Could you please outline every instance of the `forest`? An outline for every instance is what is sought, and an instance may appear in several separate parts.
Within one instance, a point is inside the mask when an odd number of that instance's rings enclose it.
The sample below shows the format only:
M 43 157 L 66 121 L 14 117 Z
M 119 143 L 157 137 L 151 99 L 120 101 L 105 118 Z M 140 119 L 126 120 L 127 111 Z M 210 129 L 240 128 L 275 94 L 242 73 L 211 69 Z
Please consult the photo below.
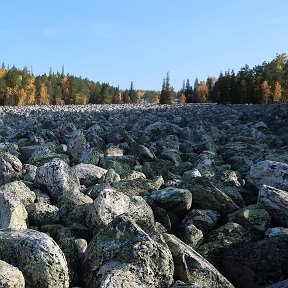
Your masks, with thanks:
M 47 74 L 36 76 L 26 68 L 6 67 L 3 62 L 0 72 L 0 106 L 46 105 L 63 105 L 74 104 L 78 105 L 93 104 L 111 104 L 149 102 L 154 102 L 162 104 L 166 104 L 181 103 L 179 104 L 191 103 L 250 104 L 288 103 L 288 57 L 285 53 L 277 54 L 273 61 L 263 63 L 252 68 L 246 65 L 237 72 L 228 70 L 217 77 L 212 76 L 200 81 L 196 78 L 192 85 L 189 79 L 183 81 L 182 88 L 177 93 L 170 84 L 170 77 L 168 72 L 164 79 L 161 90 L 157 91 L 149 90 L 136 90 L 132 81 L 129 88 L 122 90 L 107 83 L 95 82 L 86 78 L 78 77 L 64 73 L 64 68 L 61 73 L 51 71 Z

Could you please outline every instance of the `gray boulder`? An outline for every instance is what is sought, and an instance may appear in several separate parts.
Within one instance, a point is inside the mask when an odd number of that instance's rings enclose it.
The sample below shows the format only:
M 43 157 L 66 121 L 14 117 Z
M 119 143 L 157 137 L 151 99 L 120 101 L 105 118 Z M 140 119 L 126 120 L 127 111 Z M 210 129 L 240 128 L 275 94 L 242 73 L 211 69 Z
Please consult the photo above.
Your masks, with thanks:
M 229 249 L 222 251 L 221 258 L 221 263 L 223 268 L 223 272 L 236 286 L 241 288 L 260 287 L 279 281 L 279 279 L 283 279 L 288 278 L 287 248 L 288 242 L 288 234 L 270 238 L 265 238 L 261 241 L 249 243 L 245 243 L 233 249 Z
M 205 234 L 209 233 L 217 224 L 220 219 L 220 215 L 221 214 L 216 211 L 209 209 L 194 209 L 190 211 L 189 211 L 183 219 L 180 226 L 185 228 L 185 227 L 190 225 L 194 225 L 199 229 Z
M 77 194 L 80 190 L 80 185 L 78 177 L 76 176 L 67 163 L 58 158 L 54 158 L 51 162 L 45 164 L 37 168 L 34 184 L 39 187 L 47 190 L 52 200 L 58 202 L 64 194 L 64 196 L 71 194 Z
M 288 227 L 288 192 L 268 186 L 264 185 L 263 186 L 259 191 L 257 204 L 259 208 L 263 208 L 267 210 L 274 219 L 286 227 Z
M 29 217 L 29 224 L 35 226 L 41 226 L 47 224 L 53 224 L 58 223 L 60 219 L 59 214 L 59 208 L 53 205 L 41 202 L 37 202 L 39 203 L 34 203 L 30 204 L 26 207 Z
M 266 161 L 261 161 L 251 166 L 248 177 L 248 181 L 259 188 L 264 184 L 265 185 L 271 186 L 279 189 L 288 190 L 288 164 L 280 162 L 265 160 Z
M 95 165 L 91 164 L 85 164 L 81 163 L 72 167 L 72 171 L 76 174 L 80 181 L 80 184 L 82 184 L 86 186 L 90 186 L 97 183 L 102 176 L 107 173 L 107 170 Z
M 0 256 L 2 260 L 7 261 L 12 265 L 18 267 L 24 275 L 27 287 L 58 287 L 69 288 L 69 281 L 67 264 L 64 255 L 54 240 L 44 233 L 31 230 L 0 230 Z
M 163 208 L 167 210 L 170 210 L 177 213 L 178 212 L 184 212 L 188 211 L 191 207 L 192 203 L 192 196 L 191 192 L 185 189 L 176 188 L 172 187 L 168 187 L 160 190 L 155 190 L 151 192 L 150 197 L 156 204 Z
M 241 209 L 229 215 L 228 216 L 229 222 L 234 222 L 240 224 L 247 229 L 252 233 L 261 238 L 262 238 L 266 230 L 269 228 L 270 224 L 271 218 L 269 214 L 265 209 L 261 208 L 260 208 L 255 204 L 254 204 Z
M 0 194 L 1 192 L 8 196 L 9 195 L 14 198 L 16 198 L 25 206 L 26 206 L 32 203 L 36 200 L 36 196 L 34 192 L 24 183 L 21 181 L 15 181 L 8 183 L 0 187 Z
M 11 181 L 19 179 L 21 170 L 23 166 L 20 160 L 15 156 L 9 153 L 4 153 L 0 158 L 0 185 L 11 182 Z
M 4 261 L 0 260 L 0 287 L 7 288 L 25 288 L 25 281 L 24 277 L 22 273 L 18 268 L 11 265 Z
M 27 229 L 28 218 L 28 214 L 23 204 L 16 198 L 8 194 L 7 196 L 4 192 L 0 192 L 0 229 L 8 228 L 13 229 Z
M 206 179 L 196 178 L 194 183 L 189 183 L 185 182 L 180 185 L 192 192 L 193 200 L 193 206 L 198 209 L 211 209 L 216 211 L 222 214 L 226 214 L 231 213 L 239 209 L 235 202 L 227 195 L 219 189 Z
M 83 263 L 83 279 L 87 287 L 98 287 L 103 280 L 103 271 L 108 269 L 104 266 L 111 261 L 118 264 L 129 264 L 140 267 L 136 271 L 131 269 L 129 278 L 136 279 L 145 285 L 141 287 L 166 287 L 173 283 L 173 277 L 174 267 L 171 253 L 159 234 L 158 241 L 154 240 L 147 234 L 132 220 L 128 217 L 122 215 L 113 220 L 111 223 L 98 232 L 89 244 L 87 250 Z M 111 286 L 102 286 L 106 288 Z
M 194 250 L 172 234 L 163 234 L 166 242 L 172 252 L 175 268 L 174 276 L 175 280 L 180 280 L 186 283 L 192 283 L 198 287 L 206 288 L 207 287 L 223 288 L 227 287 L 232 288 L 234 287 L 224 276 L 219 273 L 213 265 L 212 265 L 199 254 Z

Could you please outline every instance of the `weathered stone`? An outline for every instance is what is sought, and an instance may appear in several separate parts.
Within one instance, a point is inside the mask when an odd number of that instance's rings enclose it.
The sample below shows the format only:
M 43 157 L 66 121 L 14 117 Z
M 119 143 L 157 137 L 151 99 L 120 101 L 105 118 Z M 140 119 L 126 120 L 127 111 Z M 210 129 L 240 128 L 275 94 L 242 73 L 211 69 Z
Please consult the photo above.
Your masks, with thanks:
M 196 178 L 196 182 L 192 183 L 183 183 L 182 186 L 186 188 L 192 192 L 193 200 L 193 207 L 200 209 L 210 209 L 215 210 L 221 214 L 227 214 L 239 209 L 239 208 L 231 198 L 219 189 L 217 188 L 211 183 L 205 179 L 200 178 Z
M 24 181 L 34 182 L 34 180 L 36 176 L 37 166 L 29 164 L 24 164 L 23 167 L 22 172 L 22 176 Z
M 262 238 L 265 232 L 268 228 L 270 225 L 271 218 L 269 214 L 265 209 L 257 207 L 256 203 L 255 205 L 251 205 L 241 209 L 227 216 L 230 222 L 234 222 L 240 224 L 254 234 L 259 237 Z
M 25 288 L 25 280 L 23 275 L 21 271 L 17 268 L 1 260 L 0 261 L 0 287 L 7 288 Z
M 35 178 L 34 183 L 41 188 L 48 190 L 50 198 L 57 202 L 60 200 L 63 195 L 76 194 L 80 191 L 80 184 L 78 179 L 71 169 L 68 164 L 58 158 L 54 158 L 51 162 L 47 163 L 42 166 L 38 167 Z
M 118 192 L 114 189 L 103 189 L 98 196 L 94 201 L 93 205 L 91 208 L 91 212 L 88 216 L 87 222 L 88 222 L 90 227 L 96 228 L 100 228 L 107 225 L 114 219 L 118 216 L 129 211 L 130 198 L 126 195 L 120 192 Z
M 194 250 L 179 239 L 173 235 L 169 234 L 163 234 L 166 242 L 170 249 L 172 253 L 175 267 L 174 278 L 182 281 L 186 283 L 194 283 L 194 286 L 197 282 L 198 287 L 209 287 L 222 288 L 227 287 L 231 288 L 234 287 L 225 277 L 218 272 L 214 266 L 213 266 L 199 254 Z
M 22 164 L 20 160 L 15 156 L 9 153 L 4 153 L 0 158 L 0 185 L 10 182 L 14 180 L 18 180 L 20 175 L 20 171 L 22 170 Z
M 266 160 L 257 163 L 251 167 L 249 174 L 248 181 L 250 182 L 259 188 L 261 188 L 262 185 L 266 185 L 274 187 L 279 189 L 288 190 L 288 164 L 274 161 Z
M 184 212 L 188 211 L 191 207 L 192 203 L 192 196 L 191 192 L 185 189 L 176 188 L 172 187 L 168 187 L 160 190 L 155 190 L 151 192 L 150 196 L 153 201 L 158 205 L 163 208 L 167 210 L 171 210 L 177 213 L 178 212 Z
M 0 187 L 0 193 L 4 193 L 6 195 L 10 195 L 11 197 L 19 199 L 20 202 L 25 206 L 26 206 L 32 203 L 36 200 L 36 196 L 34 192 L 30 190 L 30 188 L 21 181 L 15 181 L 6 184 Z
M 0 256 L 2 260 L 7 261 L 11 264 L 18 267 L 23 272 L 27 287 L 69 287 L 69 281 L 67 264 L 64 255 L 56 243 L 48 236 L 45 233 L 37 232 L 33 230 L 0 230 Z
M 181 223 L 181 226 L 185 228 L 185 227 L 190 225 L 194 225 L 199 229 L 205 234 L 209 233 L 217 224 L 220 218 L 220 214 L 216 211 L 209 209 L 194 209 L 190 211 L 189 211 L 184 218 Z
M 45 203 L 38 202 L 38 203 L 29 204 L 26 208 L 29 216 L 29 223 L 30 225 L 41 226 L 47 224 L 53 224 L 58 223 L 60 219 L 59 214 L 59 208 L 53 205 L 52 205 Z
M 0 229 L 8 228 L 13 229 L 27 229 L 28 215 L 28 214 L 23 204 L 16 198 L 11 195 L 0 192 Z
M 219 229 L 214 230 L 207 236 L 205 244 L 201 245 L 197 251 L 206 258 L 211 259 L 215 256 L 221 255 L 222 251 L 225 249 L 230 248 L 241 243 L 248 242 L 252 240 L 251 234 L 241 225 L 236 223 L 227 223 L 217 228 Z
M 136 273 L 138 280 L 148 287 L 166 287 L 173 283 L 173 275 L 174 267 L 171 253 L 165 243 L 158 240 L 157 242 L 150 237 L 134 222 L 125 216 L 119 216 L 103 229 L 97 233 L 88 246 L 86 254 L 83 263 L 83 277 L 86 287 L 92 287 L 101 281 L 101 269 L 104 270 L 105 264 L 111 261 L 117 261 L 117 264 L 123 264 L 128 263 L 133 265 L 140 266 L 142 273 Z
M 90 164 L 85 164 L 81 163 L 72 167 L 72 171 L 76 174 L 80 181 L 80 184 L 82 184 L 86 186 L 90 186 L 97 183 L 102 176 L 106 173 L 107 173 L 107 170 L 97 166 Z
M 286 191 L 280 190 L 269 186 L 263 185 L 263 186 L 259 191 L 258 198 L 258 202 L 257 204 L 259 208 L 263 207 L 267 210 L 274 219 L 286 227 L 288 227 L 288 192 Z

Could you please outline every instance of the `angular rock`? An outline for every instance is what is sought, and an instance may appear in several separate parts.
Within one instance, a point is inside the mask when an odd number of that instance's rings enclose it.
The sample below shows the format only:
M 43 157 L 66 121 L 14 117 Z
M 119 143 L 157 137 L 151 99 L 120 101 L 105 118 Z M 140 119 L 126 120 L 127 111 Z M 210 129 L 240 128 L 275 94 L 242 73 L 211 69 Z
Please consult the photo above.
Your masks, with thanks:
M 7 261 L 12 265 L 15 266 L 21 270 L 25 279 L 27 287 L 65 287 L 69 288 L 69 281 L 67 263 L 62 252 L 56 243 L 47 234 L 31 230 L 0 230 L 0 256 L 2 260 Z
M 25 288 L 25 281 L 24 277 L 22 273 L 18 268 L 11 265 L 6 262 L 0 260 L 0 287 L 9 288 Z
M 0 185 L 2 185 L 11 181 L 19 179 L 20 171 L 22 170 L 22 166 L 23 166 L 20 160 L 15 156 L 9 153 L 4 153 L 0 158 Z
M 59 208 L 53 205 L 52 205 L 45 203 L 38 202 L 38 203 L 29 204 L 26 208 L 29 216 L 29 224 L 35 226 L 41 226 L 47 224 L 53 224 L 58 223 L 60 219 L 59 214 Z
M 229 249 L 234 246 L 243 243 L 249 242 L 253 239 L 251 235 L 242 225 L 235 223 L 227 223 L 209 233 L 206 239 L 206 243 L 200 246 L 197 250 L 200 254 L 206 258 L 213 260 L 215 256 L 221 256 L 222 251 L 225 249 Z
M 80 191 L 80 185 L 79 180 L 68 165 L 68 164 L 58 158 L 54 158 L 51 162 L 47 163 L 37 168 L 36 175 L 34 182 L 36 185 L 47 190 L 52 200 L 58 202 L 63 195 L 76 194 Z
M 257 207 L 256 203 L 255 205 L 251 205 L 237 211 L 229 215 L 228 216 L 229 222 L 234 222 L 240 224 L 244 227 L 246 228 L 252 233 L 261 238 L 262 238 L 266 230 L 269 228 L 270 224 L 271 218 L 269 214 L 265 209 Z
M 192 196 L 191 192 L 185 189 L 176 188 L 172 187 L 168 187 L 160 190 L 155 190 L 151 192 L 150 197 L 156 204 L 165 209 L 173 211 L 177 213 L 178 212 L 184 212 L 188 211 L 191 207 L 192 203 Z
M 80 181 L 80 184 L 82 184 L 86 186 L 90 186 L 97 183 L 102 176 L 107 173 L 107 170 L 95 165 L 90 164 L 86 164 L 80 163 L 82 164 L 78 164 L 72 167 L 72 171 L 76 174 Z
M 261 207 L 268 211 L 272 217 L 273 218 L 281 224 L 285 226 L 286 227 L 288 227 L 288 192 L 286 191 L 280 190 L 269 186 L 263 185 L 263 187 L 259 190 L 257 206 L 261 209 Z
M 280 162 L 265 160 L 266 161 L 261 161 L 251 166 L 249 174 L 248 181 L 259 188 L 263 185 L 271 186 L 280 189 L 284 190 L 288 190 L 288 164 Z
M 182 186 L 192 192 L 193 200 L 193 207 L 200 209 L 210 209 L 215 210 L 221 214 L 227 214 L 235 211 L 239 209 L 239 208 L 231 198 L 223 192 L 217 188 L 211 183 L 205 179 L 200 178 L 196 178 L 196 180 L 193 184 L 189 183 L 183 183 Z
M 11 229 L 27 229 L 28 218 L 28 214 L 23 204 L 16 198 L 10 195 L 6 195 L 5 193 L 1 192 L 0 193 L 0 229 L 10 228 Z
M 157 242 L 149 236 L 133 221 L 129 217 L 123 216 L 119 216 L 108 225 L 98 232 L 89 244 L 87 250 L 83 263 L 83 279 L 87 287 L 98 286 L 102 279 L 102 270 L 108 262 L 115 261 L 119 264 L 130 264 L 140 266 L 140 272 L 136 270 L 133 279 L 137 274 L 137 279 L 145 285 L 144 287 L 166 287 L 173 283 L 173 277 L 174 267 L 171 253 L 165 243 L 160 238 Z
M 190 225 L 194 225 L 199 229 L 205 234 L 209 233 L 217 224 L 220 219 L 220 214 L 216 211 L 209 209 L 194 209 L 190 211 L 186 214 L 186 215 L 182 221 L 180 226 L 185 228 L 185 227 Z
M 89 227 L 98 228 L 104 227 L 110 223 L 114 219 L 118 216 L 122 214 L 127 213 L 129 210 L 130 198 L 126 195 L 120 192 L 118 192 L 114 189 L 103 189 L 93 203 L 93 209 L 91 206 L 91 214 L 88 215 L 88 219 Z
M 21 181 L 15 181 L 6 184 L 0 187 L 0 194 L 1 192 L 8 196 L 9 195 L 14 198 L 16 198 L 25 206 L 26 206 L 32 203 L 36 200 L 36 196 L 34 192 L 26 185 Z
M 199 254 L 194 250 L 176 237 L 171 234 L 163 234 L 166 242 L 170 249 L 172 253 L 175 267 L 174 277 L 176 280 L 180 280 L 186 283 L 193 283 L 196 287 L 203 288 L 209 287 L 222 288 L 226 287 L 233 288 L 234 286 L 222 275 L 218 272 L 214 266 L 213 266 Z

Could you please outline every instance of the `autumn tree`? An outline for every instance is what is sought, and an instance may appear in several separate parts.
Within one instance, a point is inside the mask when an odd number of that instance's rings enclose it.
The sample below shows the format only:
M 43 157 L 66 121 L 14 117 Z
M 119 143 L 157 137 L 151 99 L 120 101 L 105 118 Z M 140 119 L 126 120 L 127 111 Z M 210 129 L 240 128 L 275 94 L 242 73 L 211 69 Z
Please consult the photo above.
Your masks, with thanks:
M 194 93 L 194 99 L 196 103 L 205 103 L 207 101 L 208 95 L 208 86 L 207 86 L 205 81 L 200 81 L 200 82 L 196 87 Z
M 181 92 L 178 99 L 179 104 L 185 104 L 186 102 L 186 97 L 184 93 L 182 92 Z
M 262 82 L 261 87 L 261 95 L 260 102 L 266 104 L 270 102 L 271 92 L 271 87 L 268 82 L 268 80 L 267 82 L 266 80 Z
M 275 84 L 273 96 L 273 103 L 280 103 L 281 101 L 282 91 L 281 84 L 278 82 L 275 83 Z
M 121 92 L 119 88 L 119 87 L 120 86 L 116 87 L 114 94 L 113 101 L 114 104 L 120 104 L 122 99 L 120 98 L 122 97 Z

